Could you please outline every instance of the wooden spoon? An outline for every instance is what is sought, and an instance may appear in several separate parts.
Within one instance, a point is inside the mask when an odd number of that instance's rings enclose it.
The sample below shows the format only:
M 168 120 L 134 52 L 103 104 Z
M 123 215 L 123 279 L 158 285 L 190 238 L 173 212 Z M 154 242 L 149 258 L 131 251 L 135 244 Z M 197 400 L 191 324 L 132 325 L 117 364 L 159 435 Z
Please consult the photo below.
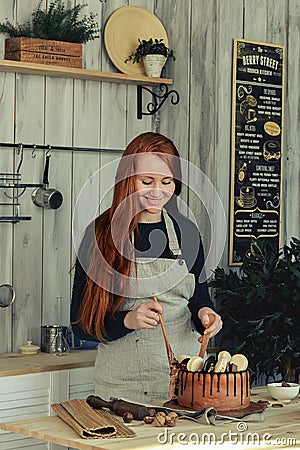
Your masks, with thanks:
M 199 356 L 203 358 L 206 351 L 210 336 L 209 334 L 204 334 L 202 337 L 202 341 L 199 353 Z M 215 317 L 213 314 L 208 314 L 209 316 L 209 322 L 207 326 L 206 325 L 206 329 L 210 327 L 214 321 Z
M 176 359 L 170 345 L 168 340 L 164 323 L 162 317 L 160 313 L 158 313 L 159 317 L 159 321 L 162 329 L 163 335 L 165 342 L 167 353 L 169 363 L 170 367 L 176 360 Z M 154 302 L 158 302 L 157 298 L 154 294 L 153 297 Z

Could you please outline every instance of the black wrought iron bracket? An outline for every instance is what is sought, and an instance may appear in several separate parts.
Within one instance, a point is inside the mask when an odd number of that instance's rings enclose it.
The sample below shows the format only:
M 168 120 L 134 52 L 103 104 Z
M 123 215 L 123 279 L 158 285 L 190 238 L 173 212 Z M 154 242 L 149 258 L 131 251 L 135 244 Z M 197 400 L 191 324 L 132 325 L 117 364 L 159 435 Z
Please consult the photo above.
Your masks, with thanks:
M 169 96 L 172 105 L 178 104 L 180 99 L 179 93 L 175 89 L 170 90 L 166 84 L 162 84 L 158 87 L 162 94 L 160 94 L 146 87 L 141 85 L 137 85 L 137 119 L 142 119 L 142 115 L 152 115 L 156 113 L 162 106 Z M 146 107 L 147 111 L 142 111 L 143 108 L 142 103 L 142 91 L 144 90 L 151 94 L 152 98 L 152 102 L 149 102 Z

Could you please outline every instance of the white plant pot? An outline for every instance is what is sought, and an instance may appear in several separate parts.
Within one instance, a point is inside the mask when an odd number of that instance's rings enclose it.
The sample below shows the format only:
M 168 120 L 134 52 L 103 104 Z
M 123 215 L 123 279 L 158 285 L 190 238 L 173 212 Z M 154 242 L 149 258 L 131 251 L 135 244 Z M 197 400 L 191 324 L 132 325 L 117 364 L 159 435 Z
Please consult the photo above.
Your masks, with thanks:
M 146 55 L 143 59 L 146 75 L 149 77 L 160 77 L 162 69 L 165 64 L 167 58 L 163 55 L 151 54 L 153 55 Z

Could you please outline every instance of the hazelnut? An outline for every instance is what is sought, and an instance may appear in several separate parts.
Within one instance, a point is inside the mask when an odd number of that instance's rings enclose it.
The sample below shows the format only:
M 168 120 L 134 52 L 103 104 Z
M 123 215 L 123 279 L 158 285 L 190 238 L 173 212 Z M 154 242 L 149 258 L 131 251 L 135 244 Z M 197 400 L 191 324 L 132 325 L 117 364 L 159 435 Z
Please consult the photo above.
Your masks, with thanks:
M 176 421 L 173 419 L 169 418 L 169 416 L 166 417 L 166 423 L 165 421 L 166 426 L 170 427 L 174 427 L 176 425 Z
M 132 413 L 128 412 L 125 412 L 122 417 L 124 422 L 127 423 L 128 423 L 132 422 L 133 418 L 133 417 Z
M 148 408 L 148 416 L 150 416 L 154 417 L 156 413 L 156 410 L 153 408 Z
M 168 414 L 167 419 L 168 417 L 171 421 L 172 420 L 176 421 L 178 418 L 178 416 L 176 412 L 172 411 Z
M 154 419 L 154 417 L 152 416 L 145 416 L 144 419 L 143 419 L 146 424 L 150 424 L 153 423 Z
M 264 408 L 264 409 L 268 407 L 269 404 L 270 406 L 270 402 L 267 400 L 259 400 L 257 403 Z

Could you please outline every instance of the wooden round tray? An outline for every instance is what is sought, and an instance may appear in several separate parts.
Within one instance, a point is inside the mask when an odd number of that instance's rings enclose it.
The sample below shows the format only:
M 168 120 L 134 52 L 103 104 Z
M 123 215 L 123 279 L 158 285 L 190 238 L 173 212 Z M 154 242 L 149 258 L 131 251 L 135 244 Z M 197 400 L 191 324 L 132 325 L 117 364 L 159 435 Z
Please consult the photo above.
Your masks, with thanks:
M 104 33 L 104 41 L 107 52 L 112 62 L 119 70 L 125 74 L 137 75 L 145 75 L 145 70 L 142 62 L 132 64 L 132 61 L 125 62 L 129 55 L 135 51 L 139 44 L 138 39 L 147 40 L 150 38 L 157 39 L 162 39 L 168 48 L 168 40 L 166 32 L 160 20 L 153 14 L 149 11 L 143 8 L 135 6 L 125 6 L 116 10 L 109 18 L 105 26 Z

